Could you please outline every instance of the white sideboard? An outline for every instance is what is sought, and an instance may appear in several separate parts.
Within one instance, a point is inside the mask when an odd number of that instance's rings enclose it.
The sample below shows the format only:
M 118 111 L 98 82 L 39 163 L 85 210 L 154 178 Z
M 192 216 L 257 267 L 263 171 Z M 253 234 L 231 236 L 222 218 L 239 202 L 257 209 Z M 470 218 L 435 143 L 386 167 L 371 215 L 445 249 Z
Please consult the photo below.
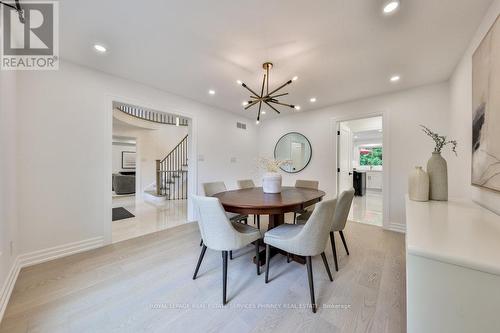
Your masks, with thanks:
M 447 202 L 430 201 L 426 202 L 413 202 L 406 197 L 406 222 L 407 226 L 406 241 L 407 305 L 407 332 L 412 333 L 483 332 L 500 332 L 500 216 L 493 213 L 470 201 L 453 199 Z

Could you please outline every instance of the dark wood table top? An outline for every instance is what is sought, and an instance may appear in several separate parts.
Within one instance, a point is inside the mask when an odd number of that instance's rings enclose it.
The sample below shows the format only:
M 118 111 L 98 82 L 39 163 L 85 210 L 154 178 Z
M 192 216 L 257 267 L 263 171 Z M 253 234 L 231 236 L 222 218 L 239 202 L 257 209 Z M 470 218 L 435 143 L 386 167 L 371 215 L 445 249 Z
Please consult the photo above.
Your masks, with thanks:
M 299 210 L 318 202 L 326 195 L 324 191 L 304 188 L 288 187 L 283 187 L 281 193 L 277 194 L 268 194 L 263 192 L 262 187 L 257 187 L 253 188 L 227 191 L 212 195 L 218 198 L 226 211 L 241 214 L 255 214 L 259 215 L 274 214 L 282 214 Z

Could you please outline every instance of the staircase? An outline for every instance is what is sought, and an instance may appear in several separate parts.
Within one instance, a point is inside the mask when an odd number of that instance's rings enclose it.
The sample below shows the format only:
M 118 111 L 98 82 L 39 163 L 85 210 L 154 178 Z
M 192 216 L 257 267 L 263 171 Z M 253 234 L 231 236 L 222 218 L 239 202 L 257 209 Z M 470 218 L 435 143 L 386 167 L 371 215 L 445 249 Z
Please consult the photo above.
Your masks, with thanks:
M 154 188 L 154 195 L 158 197 L 164 197 L 168 200 L 178 200 L 187 199 L 188 190 L 187 186 L 188 182 L 188 135 L 186 135 L 172 150 L 163 160 L 156 160 L 156 185 Z

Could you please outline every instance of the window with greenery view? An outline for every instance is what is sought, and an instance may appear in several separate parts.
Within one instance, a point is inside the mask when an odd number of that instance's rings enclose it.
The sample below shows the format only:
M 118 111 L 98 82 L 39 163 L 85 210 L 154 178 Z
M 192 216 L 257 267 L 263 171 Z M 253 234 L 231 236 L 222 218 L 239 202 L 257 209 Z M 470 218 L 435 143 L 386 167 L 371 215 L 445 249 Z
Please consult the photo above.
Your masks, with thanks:
M 363 148 L 363 146 L 360 150 L 360 165 L 363 166 L 381 166 L 382 164 L 382 147 L 368 148 Z

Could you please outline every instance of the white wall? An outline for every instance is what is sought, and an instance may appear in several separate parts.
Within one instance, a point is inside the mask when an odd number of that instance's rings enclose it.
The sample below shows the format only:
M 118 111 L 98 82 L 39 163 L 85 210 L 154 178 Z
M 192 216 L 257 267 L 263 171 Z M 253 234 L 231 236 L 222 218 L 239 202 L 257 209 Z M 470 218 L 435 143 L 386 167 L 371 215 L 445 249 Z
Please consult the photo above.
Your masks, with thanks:
M 16 76 L 16 72 L 0 71 L 0 320 L 2 316 L 2 306 L 5 305 L 7 295 L 2 293 L 6 291 L 5 284 L 17 253 L 17 230 L 16 178 Z M 10 250 L 10 242 L 13 241 L 13 254 Z
M 458 153 L 460 157 L 456 166 L 451 172 L 449 178 L 455 180 L 450 183 L 450 190 L 462 196 L 470 198 L 478 202 L 488 208 L 495 211 L 500 214 L 500 194 L 492 191 L 471 186 L 471 174 L 472 102 L 472 55 L 475 50 L 497 17 L 500 13 L 500 0 L 495 0 L 492 4 L 476 33 L 461 61 L 458 65 L 450 81 L 450 101 L 451 107 L 450 126 L 452 136 L 459 141 Z
M 448 83 L 441 83 L 385 95 L 333 106 L 318 110 L 305 112 L 287 116 L 281 116 L 275 119 L 261 122 L 261 130 L 259 134 L 259 154 L 266 156 L 272 156 L 275 143 L 285 132 L 296 131 L 302 133 L 311 141 L 313 149 L 311 162 L 307 168 L 298 174 L 284 176 L 284 183 L 292 185 L 296 179 L 319 179 L 320 187 L 327 192 L 327 197 L 334 197 L 336 193 L 336 152 L 334 132 L 334 118 L 342 118 L 377 113 L 385 113 L 384 135 L 388 137 L 389 146 L 384 141 L 384 161 L 389 165 L 389 173 L 384 172 L 385 176 L 390 178 L 390 187 L 384 198 L 389 200 L 390 208 L 389 216 L 384 216 L 386 225 L 401 225 L 405 223 L 404 212 L 404 198 L 407 191 L 407 177 L 410 170 L 417 165 L 425 165 L 433 149 L 433 144 L 419 129 L 418 124 L 425 124 L 438 131 L 446 133 L 448 128 L 449 100 L 449 88 Z M 448 154 L 444 155 L 449 161 L 449 169 L 453 169 L 457 159 Z
M 154 109 L 190 115 L 196 120 L 196 126 L 198 154 L 205 156 L 203 161 L 198 162 L 198 183 L 221 179 L 234 188 L 236 179 L 246 176 L 253 171 L 254 157 L 257 153 L 256 143 L 257 137 L 255 127 L 248 121 L 234 114 L 225 112 L 173 95 L 155 89 L 66 62 L 61 62 L 59 71 L 35 72 L 22 72 L 18 74 L 18 95 L 30 98 L 19 98 L 17 114 L 18 166 L 17 189 L 19 209 L 18 213 L 20 241 L 20 252 L 24 253 L 101 236 L 106 233 L 109 213 L 105 194 L 109 196 L 109 191 L 105 192 L 111 176 L 111 130 L 111 113 L 108 109 L 111 96 L 117 96 Z M 236 128 L 236 120 L 249 123 L 248 130 L 244 131 Z M 231 157 L 236 157 L 236 162 L 230 163 Z

